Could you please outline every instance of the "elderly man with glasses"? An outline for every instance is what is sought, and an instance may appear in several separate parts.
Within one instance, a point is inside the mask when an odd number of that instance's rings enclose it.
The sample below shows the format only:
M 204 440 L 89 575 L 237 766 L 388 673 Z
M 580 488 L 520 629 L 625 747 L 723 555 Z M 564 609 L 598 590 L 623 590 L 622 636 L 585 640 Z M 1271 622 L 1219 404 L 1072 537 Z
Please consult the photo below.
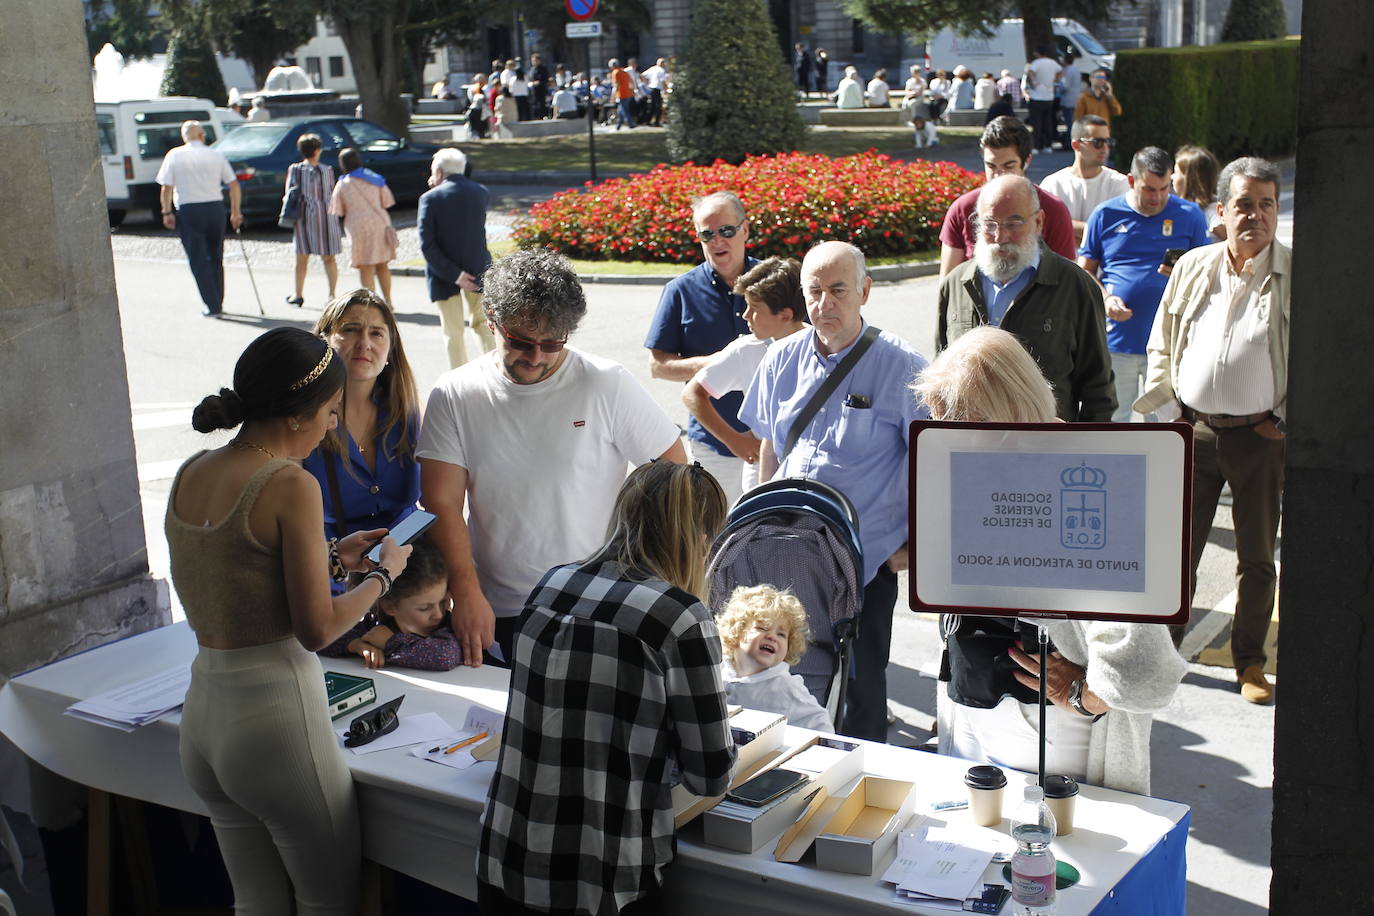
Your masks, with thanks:
M 740 415 L 761 441 L 759 478 L 800 477 L 821 481 L 845 493 L 857 511 L 863 559 L 864 594 L 848 692 L 839 732 L 851 736 L 885 743 L 888 729 L 886 676 L 899 571 L 906 568 L 908 443 L 910 421 L 929 415 L 912 397 L 907 386 L 927 363 L 908 342 L 868 324 L 861 314 L 872 287 L 862 251 L 846 242 L 830 241 L 818 244 L 804 256 L 800 282 L 812 327 L 777 342 L 768 351 L 745 396 Z
M 1076 156 L 1072 165 L 1051 174 L 1041 181 L 1040 188 L 1058 197 L 1069 209 L 1076 243 L 1081 244 L 1088 219 L 1097 206 L 1128 191 L 1129 183 L 1126 176 L 1106 165 L 1116 141 L 1111 136 L 1110 126 L 1106 120 L 1096 115 L 1088 115 L 1075 121 L 1071 129 L 1071 146 Z
M 1003 176 L 983 187 L 974 221 L 979 235 L 973 260 L 959 265 L 944 280 L 939 291 L 936 346 L 938 353 L 969 330 L 982 325 L 996 326 L 1015 334 L 1053 386 L 1058 415 L 1062 420 L 1106 422 L 1117 408 L 1105 333 L 1103 299 L 1093 279 L 1069 260 L 1040 246 L 1044 217 L 1034 186 L 1022 176 Z
M 666 285 L 644 344 L 650 351 L 650 370 L 653 377 L 686 384 L 716 353 L 750 330 L 743 316 L 746 305 L 743 297 L 732 292 L 737 279 L 759 261 L 745 255 L 749 228 L 744 206 L 734 192 L 720 191 L 692 201 L 693 226 L 705 261 Z M 732 503 L 741 495 L 747 455 L 737 455 L 692 417 L 686 428 L 692 456 L 716 477 Z M 724 421 L 742 433 L 748 430 L 737 418 L 742 394 L 731 392 L 710 401 Z
M 487 320 L 499 343 L 496 349 L 439 377 L 428 401 L 417 453 L 421 467 L 421 503 L 438 518 L 430 530 L 448 565 L 453 627 L 467 666 L 481 666 L 484 650 L 499 644 L 502 659 L 509 659 L 518 617 L 531 590 L 551 567 L 591 554 L 603 541 L 615 498 L 630 466 L 654 459 L 686 461 L 677 426 L 621 365 L 567 345 L 587 309 L 584 294 L 570 263 L 561 255 L 542 249 L 514 253 L 498 261 L 483 276 Z

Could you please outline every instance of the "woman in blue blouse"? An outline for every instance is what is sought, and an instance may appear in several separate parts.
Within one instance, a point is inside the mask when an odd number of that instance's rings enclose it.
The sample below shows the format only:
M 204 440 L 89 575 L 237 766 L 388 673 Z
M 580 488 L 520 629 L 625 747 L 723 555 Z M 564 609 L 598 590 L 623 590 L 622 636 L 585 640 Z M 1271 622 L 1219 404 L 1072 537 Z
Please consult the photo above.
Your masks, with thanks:
M 304 467 L 318 480 L 324 499 L 325 533 L 327 538 L 343 537 L 354 531 L 393 527 L 415 509 L 420 489 L 419 467 L 415 455 L 420 415 L 418 398 L 413 373 L 406 358 L 393 311 L 386 301 L 368 289 L 356 289 L 331 300 L 317 322 L 313 331 L 329 342 L 344 361 L 347 377 L 338 429 L 328 432 L 318 448 L 305 460 Z

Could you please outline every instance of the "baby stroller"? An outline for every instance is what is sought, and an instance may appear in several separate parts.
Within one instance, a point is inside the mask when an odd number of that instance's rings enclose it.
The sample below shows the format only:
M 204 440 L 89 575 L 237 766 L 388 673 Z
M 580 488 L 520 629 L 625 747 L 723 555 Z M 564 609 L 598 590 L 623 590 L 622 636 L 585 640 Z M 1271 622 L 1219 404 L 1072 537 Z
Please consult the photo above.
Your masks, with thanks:
M 851 651 L 863 599 L 862 560 L 857 512 L 844 494 L 825 483 L 799 478 L 787 478 L 768 482 L 744 494 L 729 514 L 726 527 L 713 544 L 707 574 L 710 607 L 718 613 L 736 587 L 766 584 L 790 589 L 806 608 L 813 644 L 792 671 L 799 674 L 838 727 L 842 713 Z

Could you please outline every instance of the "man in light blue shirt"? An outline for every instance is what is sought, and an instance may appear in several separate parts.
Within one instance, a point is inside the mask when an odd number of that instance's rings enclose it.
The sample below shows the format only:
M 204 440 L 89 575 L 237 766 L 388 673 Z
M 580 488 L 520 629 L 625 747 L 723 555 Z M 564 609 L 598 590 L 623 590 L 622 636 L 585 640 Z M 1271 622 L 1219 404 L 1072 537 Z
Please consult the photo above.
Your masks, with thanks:
M 811 419 L 788 454 L 778 455 L 808 400 L 848 354 L 868 325 L 860 314 L 871 288 L 861 250 L 843 242 L 822 242 L 807 254 L 802 267 L 802 285 L 812 326 L 776 343 L 769 351 L 745 395 L 739 417 L 760 438 L 760 478 L 801 477 L 818 480 L 839 489 L 852 501 L 859 516 L 865 590 L 847 702 L 840 730 L 845 735 L 885 742 L 887 729 L 886 674 L 898 573 L 906 564 L 908 485 L 907 457 L 910 421 L 929 415 L 907 388 L 927 363 L 909 344 L 893 334 L 881 333 Z

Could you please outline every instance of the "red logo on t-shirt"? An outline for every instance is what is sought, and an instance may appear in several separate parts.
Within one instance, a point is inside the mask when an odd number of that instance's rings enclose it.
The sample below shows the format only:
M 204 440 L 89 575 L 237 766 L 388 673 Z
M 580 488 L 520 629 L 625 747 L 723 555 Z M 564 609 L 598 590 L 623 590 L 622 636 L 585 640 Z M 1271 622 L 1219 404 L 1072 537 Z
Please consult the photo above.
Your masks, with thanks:
M 574 428 L 580 428 L 586 425 L 586 420 L 574 420 L 573 423 Z

